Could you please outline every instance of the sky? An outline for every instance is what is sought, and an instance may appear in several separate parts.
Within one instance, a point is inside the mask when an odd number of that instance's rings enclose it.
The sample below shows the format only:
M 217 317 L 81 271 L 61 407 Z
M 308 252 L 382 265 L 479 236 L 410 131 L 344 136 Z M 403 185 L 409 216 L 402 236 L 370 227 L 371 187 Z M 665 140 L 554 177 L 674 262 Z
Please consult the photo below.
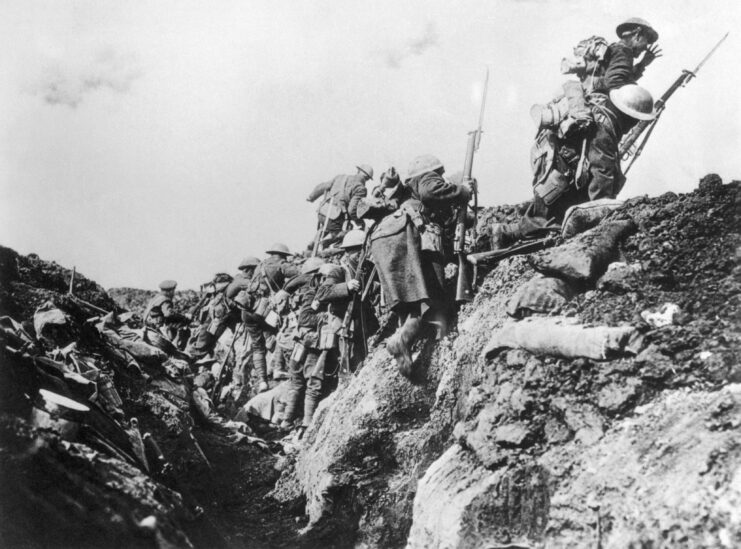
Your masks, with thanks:
M 529 154 L 536 128 L 529 116 L 530 105 L 551 100 L 566 79 L 559 67 L 579 40 L 596 34 L 615 41 L 615 25 L 629 17 L 643 17 L 658 30 L 664 55 L 650 66 L 641 82 L 657 99 L 685 69 L 693 69 L 727 30 L 730 36 L 691 83 L 673 96 L 644 153 L 631 170 L 620 197 L 691 191 L 704 174 L 716 172 L 726 181 L 741 179 L 741 32 L 741 3 L 737 1 L 443 0 L 233 1 L 3 0 L 0 13 L 0 244 L 75 268 L 105 287 L 155 288 L 162 279 L 175 278 L 182 288 L 195 288 L 218 272 L 234 272 L 242 257 L 263 254 L 274 241 L 299 251 L 312 239 L 317 214 L 305 198 L 314 186 L 341 173 L 354 173 L 356 164 L 371 164 L 377 175 L 393 164 L 403 175 L 416 155 L 435 154 L 451 174 L 462 169 L 468 132 L 477 126 L 485 67 L 491 70 L 481 146 L 473 163 L 482 205 L 522 203 L 531 197 Z

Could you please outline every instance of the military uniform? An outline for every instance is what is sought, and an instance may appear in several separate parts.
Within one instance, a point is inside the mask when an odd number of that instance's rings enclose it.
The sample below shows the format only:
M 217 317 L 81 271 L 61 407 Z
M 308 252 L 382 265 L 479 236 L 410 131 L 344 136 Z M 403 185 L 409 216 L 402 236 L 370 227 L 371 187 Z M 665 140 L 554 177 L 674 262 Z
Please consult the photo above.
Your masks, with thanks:
M 367 353 L 367 338 L 378 329 L 378 322 L 368 300 L 360 301 L 359 293 L 363 292 L 363 285 L 356 292 L 352 291 L 348 282 L 356 277 L 358 266 L 358 257 L 351 258 L 346 254 L 341 260 L 339 266 L 333 266 L 332 271 L 323 281 L 317 290 L 316 301 L 325 308 L 327 313 L 326 330 L 332 330 L 337 338 L 337 352 L 338 358 L 346 370 L 342 374 L 349 374 L 355 372 L 359 368 Z M 340 336 L 348 308 L 354 298 L 359 300 L 352 312 L 352 316 L 349 320 L 350 324 L 347 328 L 351 337 L 349 341 L 343 340 Z M 362 268 L 366 274 L 372 269 L 372 264 L 367 260 Z
M 289 389 L 283 426 L 287 427 L 298 415 L 303 396 L 303 417 L 301 426 L 309 427 L 318 402 L 336 388 L 337 380 L 335 374 L 337 365 L 336 356 L 320 349 L 319 333 L 320 325 L 319 303 L 315 303 L 316 294 L 320 276 L 315 273 L 313 276 L 304 278 L 305 284 L 297 290 L 299 305 L 298 323 L 299 349 L 303 348 L 303 358 L 294 353 L 289 364 Z
M 372 168 L 365 166 L 360 166 L 356 175 L 338 175 L 331 180 L 317 185 L 308 196 L 307 200 L 313 202 L 323 197 L 318 209 L 318 215 L 317 230 L 321 232 L 326 224 L 323 239 L 339 235 L 344 229 L 348 220 L 358 226 L 363 225 L 357 214 L 357 208 L 361 199 L 367 196 L 365 182 L 373 176 Z
M 175 309 L 173 302 L 173 293 L 176 287 L 175 281 L 167 280 L 160 284 L 160 292 L 149 301 L 145 309 L 144 318 L 145 325 L 159 334 L 159 336 L 150 333 L 153 341 L 159 341 L 159 337 L 163 337 L 177 347 L 185 342 L 189 333 L 187 330 L 181 334 L 181 327 L 185 326 L 189 323 L 189 319 Z
M 371 235 L 371 252 L 377 267 L 387 306 L 396 312 L 403 324 L 387 342 L 387 347 L 395 357 L 402 374 L 411 375 L 411 346 L 419 335 L 422 318 L 444 324 L 448 316 L 451 303 L 445 296 L 444 277 L 444 266 L 452 254 L 452 236 L 454 229 L 456 206 L 465 206 L 470 196 L 470 191 L 464 186 L 448 182 L 442 177 L 443 167 L 439 160 L 429 155 L 416 158 L 403 188 L 399 210 L 382 219 Z
M 286 281 L 298 274 L 298 269 L 286 260 L 284 252 L 273 253 L 261 263 L 255 272 L 250 292 L 253 300 L 250 308 L 242 311 L 242 318 L 251 342 L 253 364 L 258 383 L 257 391 L 261 392 L 268 389 L 267 366 L 267 354 L 266 333 L 270 335 L 277 332 L 277 328 L 266 324 L 265 317 L 271 308 L 270 296 L 282 290 L 285 285 Z M 271 250 L 277 247 L 285 247 L 281 245 L 274 245 Z

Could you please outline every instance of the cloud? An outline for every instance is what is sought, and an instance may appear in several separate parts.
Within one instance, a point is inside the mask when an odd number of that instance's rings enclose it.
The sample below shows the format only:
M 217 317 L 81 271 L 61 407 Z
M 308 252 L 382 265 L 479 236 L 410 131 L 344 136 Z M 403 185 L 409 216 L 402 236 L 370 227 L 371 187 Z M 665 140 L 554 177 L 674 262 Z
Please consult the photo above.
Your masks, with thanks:
M 75 109 L 90 94 L 102 90 L 107 90 L 120 94 L 125 94 L 129 92 L 134 82 L 143 75 L 135 56 L 121 55 L 109 47 L 98 51 L 87 63 L 82 64 L 55 60 L 48 63 L 33 90 L 35 94 L 41 96 L 45 102 L 51 105 L 63 105 Z
M 429 49 L 439 44 L 439 37 L 434 23 L 430 22 L 426 26 L 423 32 L 420 36 L 409 41 L 400 49 L 390 49 L 383 52 L 385 63 L 389 68 L 399 68 L 405 59 L 412 56 L 419 56 L 423 54 Z

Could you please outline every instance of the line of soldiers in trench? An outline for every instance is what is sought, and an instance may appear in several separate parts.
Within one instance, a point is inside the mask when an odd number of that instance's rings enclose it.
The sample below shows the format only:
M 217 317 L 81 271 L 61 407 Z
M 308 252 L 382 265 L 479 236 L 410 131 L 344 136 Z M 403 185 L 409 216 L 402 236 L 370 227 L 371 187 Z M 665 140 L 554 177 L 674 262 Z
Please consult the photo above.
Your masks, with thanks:
M 179 314 L 172 308 L 175 281 L 164 281 L 159 295 L 150 302 L 144 317 L 153 343 L 163 335 L 197 360 L 212 354 L 217 341 L 226 330 L 247 335 L 251 353 L 239 360 L 232 377 L 246 381 L 246 364 L 251 363 L 257 394 L 269 389 L 269 369 L 274 380 L 288 379 L 289 387 L 280 427 L 305 429 L 311 423 L 318 401 L 337 387 L 338 378 L 356 373 L 366 356 L 369 337 L 379 328 L 378 316 L 390 310 L 399 326 L 385 344 L 404 376 L 413 376 L 413 347 L 421 335 L 440 338 L 446 334 L 456 311 L 451 289 L 454 232 L 459 209 L 467 208 L 477 181 L 454 176 L 446 180 L 444 164 L 434 155 L 422 155 L 413 160 L 404 181 L 394 167 L 385 171 L 369 196 L 366 185 L 375 175 L 369 165 L 359 165 L 354 175 L 339 175 L 313 189 L 307 201 L 319 203 L 316 238 L 303 253 L 293 255 L 283 243 L 269 247 L 266 259 L 244 258 L 235 277 L 217 274 L 196 319 Z M 564 93 L 546 105 L 533 107 L 531 113 L 539 130 L 533 150 L 534 198 L 520 223 L 490 225 L 469 248 L 477 250 L 497 249 L 558 231 L 566 210 L 571 206 L 603 198 L 615 198 L 624 184 L 618 149 L 622 137 L 640 120 L 651 120 L 655 115 L 652 96 L 635 83 L 647 65 L 662 53 L 655 44 L 659 34 L 643 19 L 631 18 L 616 27 L 620 41 L 610 44 L 596 36 L 578 43 L 575 62 L 564 62 L 563 73 L 576 74 L 580 81 L 564 84 Z M 198 319 L 199 325 L 188 342 L 178 336 L 177 327 Z

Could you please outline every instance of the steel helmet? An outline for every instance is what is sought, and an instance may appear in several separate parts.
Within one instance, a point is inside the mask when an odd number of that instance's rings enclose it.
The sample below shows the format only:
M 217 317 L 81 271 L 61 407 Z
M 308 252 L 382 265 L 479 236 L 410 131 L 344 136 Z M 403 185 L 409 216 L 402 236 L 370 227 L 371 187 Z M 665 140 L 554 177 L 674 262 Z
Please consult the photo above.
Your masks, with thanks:
M 260 264 L 260 260 L 256 257 L 252 256 L 247 256 L 249 257 L 244 258 L 239 265 L 238 269 L 242 270 L 247 268 L 254 267 L 258 266 Z
M 338 265 L 329 263 L 325 263 L 319 268 L 319 273 L 326 277 L 336 280 L 340 281 L 344 279 L 344 272 L 342 268 Z
M 629 84 L 620 88 L 611 90 L 609 94 L 610 99 L 615 106 L 622 112 L 631 117 L 640 120 L 652 120 L 656 115 L 652 96 L 647 90 L 635 84 Z
M 434 171 L 444 167 L 442 163 L 437 157 L 431 155 L 421 155 L 414 159 L 409 168 L 407 177 L 412 178 L 425 173 Z
M 342 240 L 341 247 L 346 249 L 353 247 L 359 247 L 363 245 L 365 240 L 365 231 L 358 229 L 353 229 L 346 234 Z
M 631 30 L 632 27 L 641 27 L 646 33 L 649 43 L 653 43 L 657 41 L 659 36 L 657 32 L 648 21 L 640 18 L 629 18 L 617 26 L 616 33 L 619 37 L 624 33 Z
M 280 254 L 287 256 L 292 254 L 289 249 L 285 244 L 279 243 L 275 243 L 265 251 L 267 253 Z
M 324 260 L 318 257 L 311 257 L 306 260 L 301 267 L 301 274 L 310 274 L 318 272 L 321 266 L 325 263 Z
M 361 172 L 368 176 L 368 178 L 372 180 L 374 176 L 374 172 L 372 167 L 368 165 L 364 164 L 361 164 L 355 167 Z
M 159 285 L 160 290 L 165 291 L 169 290 L 173 290 L 177 287 L 177 282 L 173 280 L 163 280 Z

